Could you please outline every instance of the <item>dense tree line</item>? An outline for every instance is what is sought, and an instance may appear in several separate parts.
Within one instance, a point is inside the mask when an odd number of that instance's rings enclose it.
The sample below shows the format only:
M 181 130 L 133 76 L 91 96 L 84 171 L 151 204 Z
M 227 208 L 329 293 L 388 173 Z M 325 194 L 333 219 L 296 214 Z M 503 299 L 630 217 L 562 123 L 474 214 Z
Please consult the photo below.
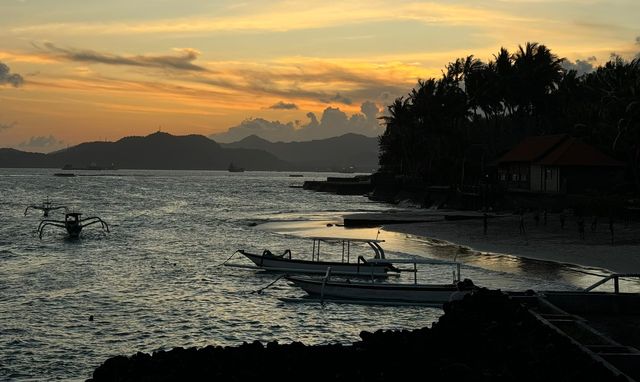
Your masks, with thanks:
M 381 169 L 432 185 L 474 185 L 486 172 L 486 165 L 526 136 L 567 133 L 575 137 L 579 137 L 628 165 L 629 182 L 636 191 L 640 189 L 640 59 L 628 62 L 616 56 L 595 71 L 578 76 L 576 71 L 563 69 L 563 61 L 543 44 L 527 43 L 512 54 L 504 47 L 487 63 L 470 56 L 449 63 L 439 79 L 420 80 L 407 96 L 398 98 L 388 108 L 389 114 L 383 118 L 387 130 L 379 139 Z

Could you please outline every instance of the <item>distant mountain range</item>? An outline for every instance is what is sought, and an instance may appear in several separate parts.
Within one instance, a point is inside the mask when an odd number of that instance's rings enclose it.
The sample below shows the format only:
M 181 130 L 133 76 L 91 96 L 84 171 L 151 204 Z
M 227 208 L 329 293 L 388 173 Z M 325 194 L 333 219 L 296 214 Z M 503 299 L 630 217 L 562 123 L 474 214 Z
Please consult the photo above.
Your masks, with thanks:
M 370 172 L 376 170 L 378 166 L 378 138 L 349 133 L 341 136 L 326 139 L 298 142 L 271 142 L 255 135 L 251 135 L 237 142 L 226 144 L 219 144 L 224 148 L 239 148 L 263 150 L 289 163 L 302 170 L 317 171 L 339 171 L 352 170 L 364 172 Z
M 0 167 L 48 167 L 61 168 L 65 166 L 72 168 L 119 168 L 142 169 L 196 169 L 225 170 L 232 163 L 238 166 L 258 170 L 283 170 L 292 166 L 265 151 L 249 149 L 225 149 L 212 140 L 200 135 L 174 136 L 167 133 L 158 132 L 144 137 L 127 137 L 114 142 L 88 142 L 49 154 L 29 153 L 11 149 L 0 149 Z
M 89 142 L 47 154 L 25 152 L 8 148 L 0 148 L 0 167 L 31 168 L 39 167 L 80 169 L 86 168 L 161 169 L 190 169 L 227 170 L 231 163 L 248 170 L 367 171 L 371 171 L 377 168 L 377 139 L 353 134 L 316 141 L 283 143 L 273 143 L 255 136 L 248 137 L 238 142 L 222 145 L 202 135 L 173 136 L 167 133 L 157 132 L 144 137 L 127 137 L 114 142 Z

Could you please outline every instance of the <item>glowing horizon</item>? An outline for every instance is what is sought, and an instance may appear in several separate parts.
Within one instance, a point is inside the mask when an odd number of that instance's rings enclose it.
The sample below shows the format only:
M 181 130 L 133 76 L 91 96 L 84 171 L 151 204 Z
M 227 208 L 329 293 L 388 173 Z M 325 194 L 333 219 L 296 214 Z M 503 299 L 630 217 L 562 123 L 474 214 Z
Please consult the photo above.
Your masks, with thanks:
M 481 4 L 469 0 L 438 2 L 406 1 L 344 1 L 334 5 L 325 2 L 259 1 L 249 2 L 215 1 L 114 1 L 94 5 L 80 0 L 66 1 L 62 6 L 51 0 L 6 0 L 0 7 L 0 33 L 4 43 L 0 49 L 0 63 L 25 80 L 20 85 L 0 78 L 0 146 L 44 152 L 90 140 L 116 140 L 124 136 L 149 134 L 160 129 L 175 134 L 211 134 L 223 132 L 252 117 L 300 126 L 310 122 L 309 112 L 319 118 L 328 107 L 338 108 L 349 116 L 374 102 L 380 110 L 398 96 L 405 95 L 419 78 L 436 77 L 447 62 L 472 54 L 486 62 L 502 45 L 512 51 L 529 40 L 545 44 L 561 57 L 598 64 L 605 63 L 613 52 L 629 59 L 638 53 L 640 3 L 629 0 L 607 1 L 494 1 Z

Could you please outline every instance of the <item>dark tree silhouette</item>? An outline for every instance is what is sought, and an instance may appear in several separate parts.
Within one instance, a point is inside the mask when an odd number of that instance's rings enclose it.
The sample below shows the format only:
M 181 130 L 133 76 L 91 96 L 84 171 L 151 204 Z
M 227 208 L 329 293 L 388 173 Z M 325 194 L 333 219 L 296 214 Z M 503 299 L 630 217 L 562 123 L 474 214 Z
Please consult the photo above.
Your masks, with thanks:
M 487 64 L 471 56 L 457 59 L 447 65 L 438 79 L 419 80 L 417 86 L 405 97 L 400 97 L 388 106 L 389 114 L 382 118 L 387 129 L 379 139 L 381 170 L 429 185 L 446 185 L 459 187 L 477 184 L 484 172 L 484 158 L 493 158 L 525 137 L 532 135 L 567 133 L 580 138 L 618 159 L 627 162 L 630 181 L 637 192 L 640 188 L 640 60 L 625 61 L 617 57 L 594 71 L 580 76 L 574 70 L 565 70 L 561 65 L 564 59 L 560 58 L 544 45 L 529 41 L 513 54 L 502 47 Z

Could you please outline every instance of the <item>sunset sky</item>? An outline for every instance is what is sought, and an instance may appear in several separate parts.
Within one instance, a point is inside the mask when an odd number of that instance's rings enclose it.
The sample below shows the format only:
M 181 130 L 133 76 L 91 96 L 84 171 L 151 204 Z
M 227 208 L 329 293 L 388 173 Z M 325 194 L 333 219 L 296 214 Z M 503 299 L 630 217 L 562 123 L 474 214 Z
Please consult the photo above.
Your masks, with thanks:
M 407 93 L 419 78 L 437 76 L 447 62 L 470 54 L 487 61 L 502 45 L 512 51 L 529 40 L 544 43 L 557 54 L 585 67 L 606 62 L 612 52 L 632 59 L 640 49 L 640 0 L 540 0 L 488 1 L 466 0 L 429 2 L 411 1 L 276 1 L 132 0 L 0 0 L 0 147 L 13 147 L 29 151 L 50 151 L 89 140 L 114 140 L 127 135 L 145 135 L 159 129 L 176 134 L 216 134 L 243 123 L 260 122 L 256 129 L 290 129 L 287 133 L 274 132 L 276 138 L 285 139 L 297 130 L 311 123 L 338 133 L 357 123 L 361 131 L 375 123 L 375 113 L 396 97 Z

